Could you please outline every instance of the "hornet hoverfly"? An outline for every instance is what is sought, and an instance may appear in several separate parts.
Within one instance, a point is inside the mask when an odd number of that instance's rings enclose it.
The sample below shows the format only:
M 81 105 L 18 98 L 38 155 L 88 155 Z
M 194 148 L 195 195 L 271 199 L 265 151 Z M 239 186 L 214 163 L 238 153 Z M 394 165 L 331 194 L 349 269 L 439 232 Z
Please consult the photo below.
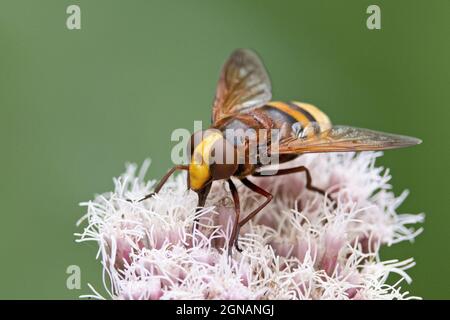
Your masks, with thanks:
M 226 180 L 234 202 L 235 218 L 229 244 L 229 250 L 235 245 L 238 250 L 237 239 L 241 227 L 251 219 L 273 199 L 272 194 L 248 179 L 249 176 L 258 177 L 265 176 L 264 164 L 257 160 L 253 162 L 249 161 L 248 148 L 251 142 L 247 138 L 243 143 L 243 148 L 238 148 L 235 139 L 228 139 L 224 131 L 251 128 L 257 132 L 261 129 L 272 130 L 279 130 L 276 150 L 267 150 L 278 155 L 278 162 L 282 163 L 292 160 L 300 155 L 308 153 L 382 150 L 405 147 L 420 144 L 421 140 L 411 137 L 346 126 L 336 126 L 331 123 L 327 115 L 313 105 L 296 101 L 288 102 L 271 101 L 271 82 L 263 64 L 255 52 L 247 49 L 238 49 L 232 53 L 222 68 L 212 109 L 212 124 L 210 128 L 193 134 L 189 143 L 191 157 L 188 165 L 176 165 L 159 182 L 152 193 L 138 201 L 142 201 L 159 192 L 170 176 L 177 170 L 187 170 L 187 187 L 198 194 L 198 209 L 204 206 L 213 181 Z M 242 184 L 265 198 L 263 203 L 242 218 L 237 188 L 231 177 L 239 179 Z M 310 172 L 305 166 L 277 170 L 274 175 L 284 175 L 303 171 L 306 176 L 306 189 L 325 195 L 325 191 L 314 186 Z M 212 155 L 219 152 L 229 161 L 209 161 Z M 257 133 L 255 140 L 261 140 Z

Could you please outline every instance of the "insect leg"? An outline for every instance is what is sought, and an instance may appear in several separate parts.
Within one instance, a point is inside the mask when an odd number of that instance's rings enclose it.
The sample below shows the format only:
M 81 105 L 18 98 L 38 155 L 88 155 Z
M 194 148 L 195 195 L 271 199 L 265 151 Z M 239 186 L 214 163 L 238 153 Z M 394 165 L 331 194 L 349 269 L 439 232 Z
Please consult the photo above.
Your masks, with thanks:
M 306 188 L 309 190 L 319 193 L 324 196 L 326 195 L 325 191 L 312 185 L 312 178 L 309 169 L 304 166 L 301 166 L 292 168 L 284 169 L 279 169 L 277 173 L 276 173 L 271 176 L 277 176 L 295 173 L 301 172 L 305 172 L 306 178 Z M 252 175 L 256 177 L 270 176 L 270 174 L 265 175 L 263 172 L 256 172 Z M 334 198 L 333 200 L 329 194 L 327 196 L 330 201 L 334 202 Z
M 247 215 L 243 220 L 239 222 L 239 227 L 241 227 L 251 219 L 261 210 L 272 200 L 273 196 L 272 194 L 266 191 L 260 187 L 256 185 L 246 178 L 242 178 L 244 179 L 241 179 L 242 183 L 250 189 L 255 192 L 266 197 L 266 201 L 257 208 Z
M 240 208 L 240 204 L 239 197 L 236 186 L 235 185 L 230 178 L 227 181 L 229 185 L 231 193 L 233 198 L 235 209 L 235 218 L 233 227 L 232 232 L 230 237 L 228 251 L 229 249 L 229 254 L 231 254 L 232 247 L 234 244 L 236 248 L 240 253 L 242 250 L 238 245 L 238 240 L 240 225 L 239 227 Z
M 153 192 L 147 195 L 143 198 L 138 201 L 139 202 L 143 201 L 151 197 L 155 194 L 159 192 L 163 186 L 167 181 L 170 176 L 177 170 L 188 170 L 189 167 L 186 165 L 176 165 L 167 172 L 160 181 L 155 188 Z
M 197 211 L 199 211 L 202 206 L 203 208 L 205 204 L 208 196 L 211 189 L 212 183 L 210 183 L 207 185 L 202 189 L 198 191 L 197 190 L 198 200 Z
M 207 185 L 202 189 L 198 191 L 197 192 L 198 198 L 198 202 L 195 215 L 193 229 L 193 233 L 197 228 L 197 226 L 200 219 L 199 214 L 202 208 L 205 204 L 210 191 L 212 186 L 212 183 L 210 183 Z

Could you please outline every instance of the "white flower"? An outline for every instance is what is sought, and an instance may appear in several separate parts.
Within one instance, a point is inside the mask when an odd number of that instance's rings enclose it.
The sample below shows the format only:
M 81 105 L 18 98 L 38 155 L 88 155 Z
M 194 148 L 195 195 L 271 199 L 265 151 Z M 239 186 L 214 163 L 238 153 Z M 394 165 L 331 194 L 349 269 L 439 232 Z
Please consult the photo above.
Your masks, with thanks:
M 127 171 L 114 181 L 115 191 L 98 196 L 93 200 L 80 205 L 87 207 L 87 213 L 80 221 L 86 223 L 84 231 L 77 235 L 79 242 L 94 241 L 99 245 L 98 257 L 103 265 L 103 281 L 109 296 L 114 299 L 398 299 L 413 298 L 401 289 L 401 280 L 412 281 L 405 271 L 414 265 L 413 260 L 397 261 L 380 261 L 379 247 L 407 240 L 412 241 L 423 229 L 413 229 L 410 225 L 423 221 L 423 214 L 398 214 L 396 210 L 406 197 L 406 191 L 396 198 L 391 191 L 389 171 L 375 166 L 375 161 L 382 153 L 367 152 L 361 153 L 306 155 L 288 164 L 309 167 L 315 185 L 326 190 L 336 201 L 336 206 L 324 197 L 305 188 L 305 176 L 301 173 L 280 177 L 254 177 L 253 181 L 274 194 L 274 200 L 240 231 L 239 245 L 244 251 L 233 250 L 232 257 L 228 255 L 227 247 L 234 211 L 229 191 L 224 183 L 216 182 L 205 207 L 200 212 L 199 228 L 193 229 L 197 199 L 196 194 L 186 190 L 186 176 L 182 174 L 171 178 L 160 193 L 143 202 L 129 202 L 128 199 L 138 199 L 152 191 L 155 181 L 145 182 L 143 178 L 150 161 L 145 162 L 138 174 L 136 164 L 127 165 Z M 249 212 L 263 200 L 243 186 L 238 184 L 242 213 Z M 391 273 L 398 274 L 398 281 L 391 285 L 386 282 Z M 92 287 L 92 297 L 102 298 Z

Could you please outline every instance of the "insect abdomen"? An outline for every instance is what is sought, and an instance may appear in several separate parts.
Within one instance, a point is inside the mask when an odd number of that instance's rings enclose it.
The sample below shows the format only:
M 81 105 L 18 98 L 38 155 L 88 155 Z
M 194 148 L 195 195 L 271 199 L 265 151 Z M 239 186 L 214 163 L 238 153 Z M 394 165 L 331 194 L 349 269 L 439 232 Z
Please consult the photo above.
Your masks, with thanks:
M 313 130 L 309 130 L 304 134 L 315 134 L 327 130 L 331 127 L 331 123 L 327 115 L 313 105 L 305 103 L 293 101 L 291 102 L 285 102 L 273 101 L 262 107 L 262 110 L 269 114 L 276 124 L 276 127 L 280 128 L 284 125 L 288 124 L 291 128 L 300 130 L 313 127 Z

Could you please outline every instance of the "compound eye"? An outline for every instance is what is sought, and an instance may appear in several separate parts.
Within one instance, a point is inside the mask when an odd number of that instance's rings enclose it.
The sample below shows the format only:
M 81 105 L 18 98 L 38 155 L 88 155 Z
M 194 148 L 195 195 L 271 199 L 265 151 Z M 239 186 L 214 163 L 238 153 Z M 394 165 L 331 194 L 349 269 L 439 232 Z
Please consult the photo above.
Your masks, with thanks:
M 210 170 L 213 180 L 218 180 L 230 178 L 236 171 L 238 166 L 235 155 L 235 148 L 225 139 L 221 139 L 215 143 L 211 155 Z
M 233 164 L 218 164 L 214 163 L 210 165 L 210 170 L 212 179 L 215 180 L 229 179 L 236 171 L 237 167 L 237 165 Z

